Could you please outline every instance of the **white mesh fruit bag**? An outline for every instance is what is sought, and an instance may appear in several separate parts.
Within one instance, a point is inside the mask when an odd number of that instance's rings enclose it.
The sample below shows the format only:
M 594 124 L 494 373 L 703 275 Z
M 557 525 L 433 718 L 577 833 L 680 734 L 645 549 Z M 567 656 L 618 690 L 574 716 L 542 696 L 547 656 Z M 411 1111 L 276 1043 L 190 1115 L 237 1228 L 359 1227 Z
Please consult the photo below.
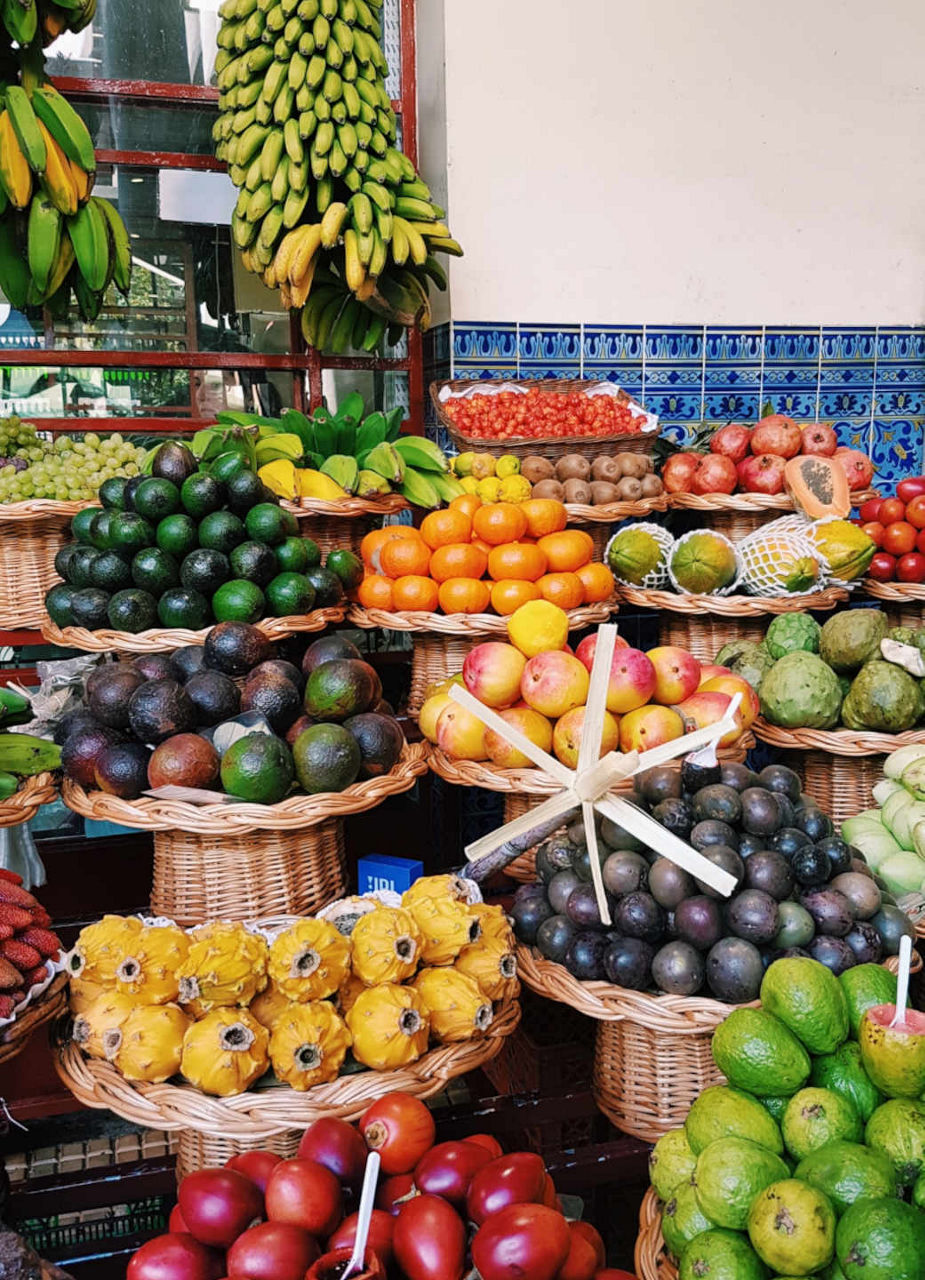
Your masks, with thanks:
M 619 529 L 608 542 L 603 558 L 618 582 L 647 590 L 655 590 L 665 587 L 668 581 L 667 563 L 674 546 L 674 539 L 670 532 L 661 525 L 648 522 L 628 524 Z
M 698 529 L 686 533 L 676 541 L 669 558 L 668 570 L 669 578 L 676 591 L 681 594 L 728 595 L 736 590 L 741 572 L 741 564 L 737 546 L 723 534 L 710 529 Z
M 809 523 L 799 515 L 789 515 L 762 526 L 739 543 L 738 549 L 742 564 L 741 587 L 749 594 L 762 597 L 796 596 L 816 592 L 824 588 L 827 582 L 824 565 L 808 535 Z

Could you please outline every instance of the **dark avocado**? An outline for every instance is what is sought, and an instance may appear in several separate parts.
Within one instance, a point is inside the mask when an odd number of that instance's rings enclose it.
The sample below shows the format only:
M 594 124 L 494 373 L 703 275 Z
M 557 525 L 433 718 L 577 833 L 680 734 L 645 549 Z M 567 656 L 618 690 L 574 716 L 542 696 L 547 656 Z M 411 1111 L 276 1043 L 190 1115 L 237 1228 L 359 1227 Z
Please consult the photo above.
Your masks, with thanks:
M 91 573 L 93 566 L 102 553 L 92 547 L 78 544 L 68 563 L 68 581 L 73 587 L 80 588 L 91 586 Z
M 200 592 L 190 588 L 177 586 L 169 589 L 161 596 L 157 606 L 158 617 L 163 626 L 169 628 L 186 628 L 193 631 L 198 631 L 205 627 L 212 619 L 212 613 L 208 598 Z
M 300 691 L 304 690 L 305 679 L 298 668 L 291 662 L 279 658 L 270 659 L 256 667 L 249 673 L 249 678 L 271 671 L 280 676 L 291 681 Z
M 184 646 L 175 650 L 170 656 L 173 678 L 184 684 L 190 677 L 202 669 L 204 665 L 205 651 L 204 646 L 200 645 Z
M 305 576 L 315 590 L 315 608 L 320 609 L 333 607 L 342 603 L 346 597 L 343 585 L 339 577 L 327 568 L 313 567 L 306 570 Z
M 305 712 L 319 721 L 341 721 L 364 712 L 381 697 L 381 685 L 374 669 L 364 661 L 355 659 L 336 659 L 315 668 L 308 677 L 305 692 Z
M 123 740 L 118 730 L 98 724 L 75 728 L 68 736 L 62 746 L 61 755 L 62 768 L 65 775 L 86 789 L 95 789 L 95 768 L 98 757 L 104 749 Z
M 45 594 L 44 603 L 47 614 L 58 627 L 66 627 L 74 625 L 74 617 L 72 604 L 73 598 L 79 589 L 65 583 L 57 583 Z
M 235 514 L 243 516 L 258 504 L 275 501 L 272 497 L 268 498 L 268 490 L 256 474 L 247 470 L 241 470 L 227 481 L 225 486 L 228 505 Z
M 292 748 L 296 775 L 301 786 L 309 794 L 341 791 L 358 779 L 362 761 L 361 752 L 355 738 L 340 724 L 317 724 L 300 735 Z
M 94 771 L 95 782 L 98 790 L 129 800 L 138 799 L 148 785 L 147 768 L 152 752 L 142 743 L 126 742 L 111 745 L 104 748 L 97 756 Z
M 114 630 L 127 632 L 136 634 L 157 627 L 158 611 L 156 599 L 149 592 L 131 587 L 112 596 L 108 604 L 107 616 L 109 624 Z
M 179 489 L 188 478 L 198 470 L 198 461 L 190 449 L 184 444 L 169 440 L 159 448 L 154 456 L 151 469 L 152 476 L 169 480 Z
M 257 711 L 263 714 L 276 733 L 283 735 L 302 712 L 302 699 L 298 687 L 286 677 L 268 669 L 262 663 L 262 674 L 254 671 L 248 678 L 241 696 L 240 706 L 242 711 Z
M 195 590 L 210 598 L 218 588 L 231 577 L 231 568 L 228 557 L 219 551 L 205 548 L 201 548 L 191 552 L 184 557 L 179 568 L 179 581 L 184 587 Z
M 205 641 L 204 665 L 233 676 L 245 674 L 272 656 L 272 648 L 264 633 L 250 623 L 231 621 L 217 624 L 209 632 Z
M 373 713 L 365 713 L 350 718 L 344 722 L 344 727 L 354 736 L 361 750 L 362 760 L 360 771 L 360 778 L 378 777 L 388 773 L 398 763 L 405 741 L 401 729 L 394 718 Z
M 78 550 L 81 544 L 75 542 L 67 544 L 59 549 L 55 556 L 54 565 L 56 573 L 66 582 L 70 582 L 70 578 L 68 570 L 71 560 Z
M 721 765 L 721 784 L 740 792 L 749 787 L 761 785 L 756 774 L 746 766 L 740 763 L 732 761 L 724 761 Z
M 195 706 L 183 687 L 174 680 L 165 679 L 146 682 L 135 691 L 129 702 L 129 721 L 132 731 L 141 742 L 157 744 L 178 733 L 192 732 L 195 728 L 197 719 Z
M 362 659 L 362 654 L 358 648 L 338 632 L 332 632 L 309 644 L 302 659 L 302 672 L 307 677 L 318 666 L 336 659 Z
M 131 564 L 131 573 L 135 586 L 152 594 L 155 598 L 159 598 L 167 589 L 179 585 L 179 569 L 176 559 L 168 553 L 155 546 L 141 549 L 133 558 Z
M 725 822 L 734 828 L 741 820 L 743 811 L 740 793 L 733 788 L 719 783 L 702 788 L 692 797 L 692 815 L 695 823 L 709 820 Z
M 99 727 L 99 723 L 88 709 L 82 708 L 65 714 L 54 728 L 53 739 L 57 745 L 62 746 L 69 736 L 79 729 Z
M 88 701 L 88 709 L 97 721 L 112 728 L 121 729 L 127 728 L 129 723 L 128 708 L 129 700 L 134 692 L 146 682 L 144 676 L 128 664 L 117 663 L 110 665 L 104 677 L 96 681 Z
M 759 785 L 767 789 L 783 793 L 794 803 L 799 801 L 801 794 L 801 783 L 799 775 L 784 765 L 771 764 L 762 769 L 759 775 Z
M 239 714 L 241 707 L 241 695 L 233 680 L 222 672 L 206 669 L 201 669 L 188 678 L 184 687 L 196 710 L 197 722 L 200 726 L 214 726 Z
M 132 587 L 134 581 L 131 567 L 122 556 L 109 549 L 98 554 L 90 566 L 89 573 L 90 585 L 110 593 L 114 593 Z
M 272 549 L 256 541 L 245 541 L 237 545 L 230 553 L 230 568 L 235 577 L 251 582 L 262 588 L 266 587 L 274 578 L 279 571 L 275 555 Z
M 152 754 L 147 769 L 148 784 L 154 789 L 170 785 L 209 789 L 219 776 L 220 762 L 218 754 L 213 745 L 198 734 L 184 733 L 175 735 L 159 745 Z
M 140 655 L 132 661 L 131 666 L 142 674 L 145 680 L 149 680 L 169 678 L 174 678 L 174 673 L 171 658 L 168 654 L 153 653 Z
M 71 598 L 71 610 L 75 625 L 91 630 L 105 628 L 109 620 L 107 611 L 111 598 L 108 593 L 97 588 L 87 587 L 75 592 Z

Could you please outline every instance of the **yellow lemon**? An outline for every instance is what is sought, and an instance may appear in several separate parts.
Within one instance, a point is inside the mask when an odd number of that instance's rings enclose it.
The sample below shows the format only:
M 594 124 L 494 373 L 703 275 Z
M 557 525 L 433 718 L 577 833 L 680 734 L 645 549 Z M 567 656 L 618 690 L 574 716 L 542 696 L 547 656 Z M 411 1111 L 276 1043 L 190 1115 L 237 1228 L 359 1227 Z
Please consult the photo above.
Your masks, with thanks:
M 486 453 L 474 454 L 471 470 L 471 474 L 480 480 L 494 476 L 496 468 L 496 461 L 493 455 Z
M 483 479 L 478 482 L 476 492 L 483 502 L 488 503 L 494 503 L 500 500 L 502 482 L 495 477 L 491 476 Z
M 460 483 L 465 493 L 477 494 L 479 483 L 472 475 L 467 475 L 461 478 Z
M 504 455 L 496 461 L 495 474 L 502 479 L 519 475 L 521 471 L 521 466 L 520 459 L 513 455 Z
M 528 659 L 544 652 L 562 650 L 568 640 L 569 622 L 565 611 L 548 601 L 536 600 L 522 605 L 508 618 L 507 629 L 510 640 Z
M 468 477 L 471 473 L 474 460 L 476 455 L 472 450 L 458 455 L 453 460 L 453 468 L 456 475 L 460 477 Z
M 517 503 L 527 501 L 532 496 L 532 487 L 529 481 L 523 475 L 511 475 L 501 480 L 500 495 L 500 500 L 504 502 Z

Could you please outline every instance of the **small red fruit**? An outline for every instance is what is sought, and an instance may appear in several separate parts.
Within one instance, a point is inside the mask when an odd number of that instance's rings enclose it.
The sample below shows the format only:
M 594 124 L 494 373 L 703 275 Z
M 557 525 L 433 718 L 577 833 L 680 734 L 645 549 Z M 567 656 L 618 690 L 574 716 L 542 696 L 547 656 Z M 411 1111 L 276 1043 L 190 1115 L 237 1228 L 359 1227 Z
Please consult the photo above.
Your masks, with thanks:
M 472 1261 L 484 1280 L 555 1280 L 569 1254 L 572 1238 L 567 1222 L 561 1214 L 538 1204 L 517 1204 L 504 1209 L 487 1220 L 478 1230 L 472 1243 Z
M 489 1134 L 475 1134 L 464 1139 L 468 1142 L 482 1146 L 491 1153 L 492 1158 L 496 1158 L 503 1154 L 503 1149 L 497 1139 Z M 591 670 L 582 653 L 583 646 L 587 644 L 587 640 L 581 644 L 575 654 Z M 588 637 L 596 642 L 596 632 L 593 637 Z M 593 662 L 593 650 L 591 659 Z M 623 647 L 627 647 L 625 642 Z
M 266 1213 L 269 1220 L 294 1225 L 316 1237 L 326 1237 L 332 1233 L 343 1216 L 341 1187 L 335 1175 L 320 1163 L 305 1159 L 282 1161 L 273 1171 L 266 1189 Z
M 445 1200 L 437 1196 L 421 1195 L 403 1205 L 395 1222 L 393 1244 L 395 1260 L 407 1280 L 461 1280 L 465 1264 L 466 1231 L 462 1218 Z
M 863 531 L 875 544 L 879 549 L 883 544 L 883 538 L 885 531 L 885 526 L 878 521 L 871 521 L 860 525 Z
M 703 495 L 716 492 L 730 494 L 734 492 L 737 481 L 736 466 L 730 457 L 719 454 L 709 454 L 701 457 L 694 472 L 691 483 L 691 490 L 694 494 Z
M 228 1252 L 227 1260 L 228 1280 L 303 1280 L 306 1271 L 320 1255 L 320 1250 L 314 1237 L 298 1227 L 283 1223 L 267 1222 L 251 1228 L 238 1237 Z
M 919 552 L 912 552 L 904 555 L 898 560 L 896 568 L 896 579 L 901 582 L 921 584 L 925 579 L 925 555 Z
M 921 495 L 913 498 L 908 503 L 906 507 L 905 516 L 906 521 L 919 530 L 925 528 L 925 495 Z
M 699 461 L 699 455 L 691 453 L 679 452 L 668 458 L 662 469 L 662 479 L 664 487 L 667 493 L 690 492 L 693 476 Z
M 730 458 L 734 463 L 740 462 L 748 453 L 751 434 L 751 429 L 741 424 L 732 423 L 721 428 L 711 437 L 709 446 L 712 453 L 723 455 Z
M 877 498 L 871 499 L 862 504 L 859 509 L 859 514 L 862 522 L 878 521 L 880 518 L 880 509 L 884 499 Z
M 805 455 L 828 456 L 834 455 L 837 445 L 837 437 L 835 431 L 825 423 L 816 423 L 802 429 L 802 447 L 801 452 Z
M 465 1205 L 468 1189 L 477 1171 L 492 1160 L 492 1155 L 481 1145 L 464 1141 L 453 1141 L 438 1144 L 425 1153 L 414 1171 L 415 1186 L 423 1193 L 441 1196 L 460 1208 Z
M 921 530 L 917 536 L 916 541 L 916 550 L 925 552 L 925 530 Z
M 467 1198 L 468 1219 L 479 1226 L 488 1218 L 510 1205 L 543 1202 L 548 1180 L 543 1159 L 533 1152 L 517 1152 L 499 1158 L 482 1167 L 472 1179 Z
M 915 546 L 917 531 L 914 526 L 903 521 L 898 521 L 887 525 L 883 537 L 882 548 L 891 555 L 900 556 L 912 551 Z
M 147 1242 L 133 1255 L 126 1272 L 126 1280 L 219 1280 L 224 1271 L 222 1255 L 197 1241 L 191 1234 L 163 1234 Z
M 376 1208 L 386 1211 L 393 1217 L 397 1215 L 401 1206 L 397 1202 L 414 1193 L 415 1187 L 413 1172 L 385 1178 L 379 1185 L 375 1202 Z
M 906 478 L 898 483 L 896 492 L 898 497 L 903 501 L 907 503 L 920 496 L 925 496 L 925 476 Z
M 354 1126 L 337 1117 L 322 1117 L 310 1125 L 301 1139 L 297 1153 L 298 1158 L 312 1160 L 325 1166 L 344 1184 L 357 1185 L 362 1182 L 367 1154 L 366 1145 Z
M 903 521 L 905 517 L 905 503 L 897 498 L 890 498 L 882 501 L 877 519 L 881 523 L 886 526 L 896 522 Z
M 259 1150 L 239 1154 L 230 1158 L 226 1163 L 225 1167 L 233 1170 L 248 1178 L 260 1188 L 261 1192 L 265 1192 L 267 1183 L 273 1170 L 281 1161 L 281 1157 L 273 1152 Z
M 751 440 L 751 450 L 754 455 L 772 454 L 788 459 L 795 457 L 800 452 L 803 441 L 802 431 L 794 420 L 784 415 L 775 414 L 762 419 L 753 430 Z
M 880 551 L 873 556 L 867 572 L 869 577 L 879 582 L 889 582 L 894 580 L 897 561 L 893 555 Z
M 263 1217 L 264 1197 L 259 1187 L 247 1177 L 230 1169 L 217 1168 L 198 1170 L 187 1175 L 180 1184 L 178 1192 L 179 1208 L 191 1234 L 204 1245 L 227 1249 L 241 1233 Z
M 369 1247 L 377 1253 L 386 1262 L 391 1261 L 395 1220 L 388 1212 L 373 1208 L 367 1242 Z M 355 1243 L 359 1213 L 353 1213 L 343 1221 L 328 1241 L 328 1250 L 350 1247 Z
M 423 1102 L 407 1093 L 393 1092 L 374 1102 L 359 1120 L 359 1129 L 369 1149 L 380 1153 L 382 1171 L 389 1175 L 411 1172 L 424 1154 L 434 1144 L 435 1126 L 432 1115 Z
M 786 460 L 776 454 L 763 454 L 758 456 L 747 458 L 737 466 L 737 478 L 740 486 L 746 493 L 761 493 L 773 495 L 781 493 L 784 489 Z

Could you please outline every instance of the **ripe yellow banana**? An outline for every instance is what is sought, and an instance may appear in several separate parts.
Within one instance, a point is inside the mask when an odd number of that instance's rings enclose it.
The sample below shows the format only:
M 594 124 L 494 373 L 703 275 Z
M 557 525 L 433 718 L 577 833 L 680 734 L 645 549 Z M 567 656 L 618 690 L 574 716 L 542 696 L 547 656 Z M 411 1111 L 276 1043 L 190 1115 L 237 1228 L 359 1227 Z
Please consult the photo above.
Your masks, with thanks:
M 288 278 L 292 284 L 298 285 L 305 275 L 309 264 L 314 257 L 321 243 L 321 224 L 310 224 L 298 230 L 302 233 L 298 246 L 289 263 Z
M 71 166 L 65 154 L 43 123 L 38 121 L 46 144 L 46 167 L 42 182 L 53 204 L 65 215 L 75 215 L 78 209 L 79 197 Z M 4 146 L 0 140 L 0 149 Z
M 23 209 L 28 205 L 32 193 L 33 179 L 31 169 L 17 137 L 8 111 L 4 109 L 0 114 L 0 180 L 11 204 L 16 208 Z

